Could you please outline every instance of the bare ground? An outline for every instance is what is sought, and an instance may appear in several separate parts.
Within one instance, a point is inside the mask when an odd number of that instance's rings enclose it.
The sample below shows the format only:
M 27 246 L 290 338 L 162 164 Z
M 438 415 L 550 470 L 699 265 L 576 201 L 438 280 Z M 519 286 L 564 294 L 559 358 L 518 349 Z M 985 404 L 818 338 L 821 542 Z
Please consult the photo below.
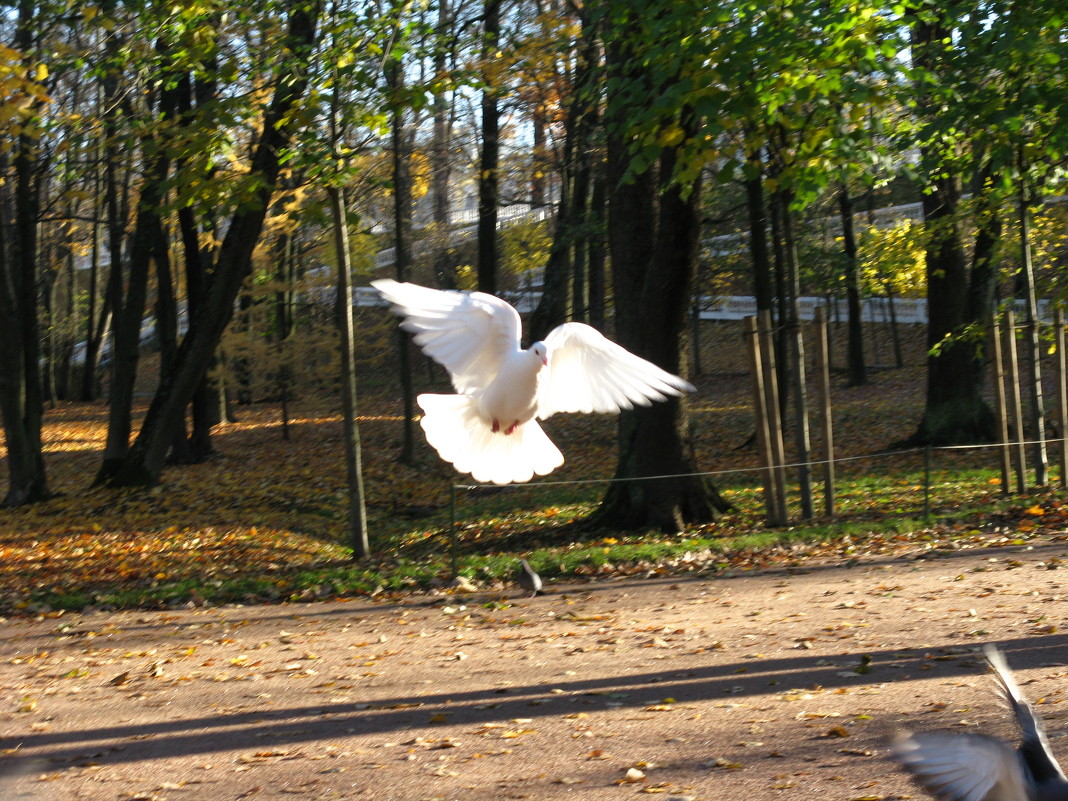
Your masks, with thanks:
M 928 559 L 915 555 L 729 578 L 633 579 L 561 586 L 534 600 L 517 595 L 415 596 L 402 604 L 358 600 L 342 603 L 72 615 L 3 621 L 0 632 L 0 799 L 195 799 L 373 798 L 383 801 L 523 799 L 628 799 L 650 793 L 662 798 L 866 800 L 925 797 L 881 751 L 889 735 L 899 726 L 973 728 L 1014 737 L 975 651 L 985 642 L 1000 642 L 1028 694 L 1049 722 L 1055 750 L 1063 752 L 1062 678 L 1068 673 L 1065 628 L 1066 543 L 1050 540 L 999 550 L 970 550 Z

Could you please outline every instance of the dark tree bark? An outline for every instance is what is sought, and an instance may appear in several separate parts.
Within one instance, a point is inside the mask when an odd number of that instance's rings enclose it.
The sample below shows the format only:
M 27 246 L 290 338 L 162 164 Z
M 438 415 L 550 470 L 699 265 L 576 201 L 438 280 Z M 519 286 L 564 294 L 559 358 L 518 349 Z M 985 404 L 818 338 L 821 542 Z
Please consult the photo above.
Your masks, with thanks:
M 772 266 L 768 248 L 767 237 L 768 218 L 764 192 L 763 166 L 760 155 L 760 148 L 755 148 L 748 156 L 748 176 L 745 181 L 747 215 L 749 227 L 749 247 L 752 263 L 753 289 L 758 311 L 771 310 L 774 296 Z
M 129 266 L 124 283 L 126 287 L 125 300 L 120 299 L 122 290 L 113 288 L 114 318 L 113 329 L 108 431 L 103 460 L 95 482 L 106 483 L 127 453 L 132 424 L 133 396 L 141 345 L 141 329 L 145 314 L 150 266 L 154 256 L 164 249 L 165 245 L 157 240 L 164 230 L 160 213 L 171 163 L 167 148 L 162 138 L 149 135 L 141 140 L 141 150 L 145 165 L 144 179 L 130 251 Z M 159 108 L 165 118 L 173 112 L 168 101 L 169 93 L 164 92 Z M 165 57 L 169 45 L 161 40 L 156 47 Z M 111 226 L 116 235 L 120 226 L 116 219 Z M 107 146 L 112 150 L 118 147 L 118 142 L 112 142 Z M 109 172 L 115 165 L 109 164 Z
M 497 229 L 499 198 L 499 117 L 498 86 L 487 85 L 483 88 L 481 105 L 482 117 L 482 142 L 480 160 L 477 239 L 478 247 L 477 281 L 479 291 L 496 295 L 498 263 Z M 492 59 L 499 44 L 501 0 L 485 0 L 482 56 L 484 60 Z
M 411 138 L 405 118 L 405 105 L 402 100 L 404 85 L 403 65 L 398 57 L 386 64 L 386 81 L 394 95 L 391 124 L 391 138 L 394 206 L 393 211 L 395 255 L 394 263 L 396 281 L 408 282 L 412 261 L 413 190 L 410 165 L 411 151 Z M 404 419 L 401 450 L 399 459 L 403 464 L 415 464 L 415 398 L 413 386 L 409 335 L 398 327 L 395 332 L 398 354 L 398 367 L 401 383 Z
M 80 398 L 83 401 L 95 400 L 97 388 L 97 367 L 101 344 L 104 340 L 110 320 L 110 310 L 105 302 L 98 315 L 100 260 L 100 226 L 99 221 L 103 207 L 101 201 L 101 183 L 99 170 L 95 170 L 93 181 L 94 183 L 93 218 L 90 229 L 92 236 L 90 258 L 89 283 L 87 291 L 87 307 L 85 333 L 85 354 L 82 368 Z
M 685 371 L 687 316 L 699 247 L 701 190 L 699 180 L 683 185 L 674 182 L 675 150 L 666 148 L 658 163 L 627 178 L 631 158 L 627 99 L 609 94 L 606 113 L 609 202 L 608 232 L 615 292 L 615 332 L 621 345 L 677 375 Z M 627 479 L 655 476 L 674 476 L 670 478 L 614 482 L 589 522 L 593 525 L 625 529 L 652 527 L 675 532 L 688 523 L 706 522 L 730 507 L 704 477 L 684 475 L 698 472 L 688 437 L 688 419 L 686 398 L 673 398 L 622 413 L 620 421 L 620 455 L 614 478 Z M 659 89 L 644 68 L 639 50 L 643 42 L 641 17 L 629 16 L 606 37 L 608 77 L 628 86 L 630 98 L 656 98 Z M 695 121 L 683 111 L 682 125 L 692 133 Z
M 793 434 L 798 465 L 797 469 L 802 518 L 807 519 L 813 517 L 813 505 L 809 464 L 810 448 L 805 350 L 800 317 L 800 283 L 797 244 L 793 226 L 792 193 L 781 189 L 773 194 L 773 203 L 779 206 L 782 222 L 783 249 L 786 271 L 786 293 L 788 302 L 784 328 L 787 333 L 787 363 L 785 373 L 788 379 L 779 386 L 789 388 L 789 396 L 793 410 Z
M 431 217 L 434 227 L 436 246 L 434 257 L 434 271 L 438 286 L 445 289 L 456 289 L 458 285 L 457 267 L 451 243 L 450 220 L 450 185 L 452 166 L 450 151 L 453 109 L 442 88 L 435 91 L 433 102 L 433 121 L 432 136 L 429 154 L 431 163 L 429 192 L 431 196 Z M 433 61 L 435 77 L 444 76 L 448 68 L 452 42 L 451 28 L 453 21 L 449 0 L 439 0 Z
M 235 211 L 228 226 L 202 306 L 190 322 L 189 329 L 176 355 L 174 364 L 157 389 L 137 438 L 124 459 L 109 472 L 107 483 L 114 486 L 138 486 L 158 483 L 173 434 L 181 424 L 186 406 L 204 377 L 222 334 L 232 315 L 233 305 L 244 279 L 250 272 L 252 253 L 258 241 L 280 170 L 280 161 L 289 142 L 293 122 L 289 113 L 307 90 L 308 64 L 314 46 L 319 8 L 317 3 L 295 2 L 280 50 L 288 55 L 278 73 L 272 100 L 265 112 L 261 131 L 249 170 L 258 180 L 249 200 Z
M 589 324 L 603 332 L 605 328 L 606 300 L 606 289 L 605 270 L 607 245 L 605 231 L 606 205 L 606 183 L 602 166 L 598 164 L 594 167 L 592 192 L 587 225 L 586 243 L 589 253 L 588 261 L 589 267 Z
M 982 215 L 971 267 L 968 263 L 957 209 L 962 190 L 959 178 L 939 175 L 930 180 L 922 201 L 926 236 L 926 272 L 928 284 L 927 387 L 924 415 L 916 432 L 907 441 L 912 444 L 961 444 L 992 441 L 996 435 L 995 416 L 982 395 L 985 372 L 982 335 L 993 306 L 994 273 L 991 255 L 997 236 L 995 215 Z M 921 68 L 936 76 L 940 68 L 938 48 L 952 33 L 941 24 L 917 17 L 912 24 L 913 60 Z M 924 153 L 926 162 L 937 163 L 932 154 Z
M 1041 343 L 1036 290 L 1031 248 L 1030 194 L 1024 177 L 1027 173 L 1023 144 L 1018 147 L 1018 210 L 1020 245 L 1020 266 L 1017 296 L 1024 298 L 1026 311 L 1024 329 L 1027 375 L 1025 379 L 1027 390 L 1029 438 L 1033 440 L 1032 451 L 1036 486 L 1045 486 L 1048 482 L 1048 459 L 1045 440 L 1046 414 L 1042 386 L 1041 363 Z
M 211 457 L 215 452 L 211 436 L 213 427 L 227 418 L 224 382 L 212 373 L 219 364 L 219 354 L 212 353 L 208 370 L 190 401 L 191 429 L 187 435 L 185 417 L 176 433 L 169 461 L 176 464 L 194 464 Z M 201 228 L 215 229 L 215 219 L 210 213 L 198 221 L 196 209 L 187 204 L 179 208 L 178 216 L 182 242 L 187 294 L 187 315 L 191 321 L 204 301 L 209 274 L 213 268 L 214 256 L 210 249 L 202 246 L 200 239 Z M 217 100 L 218 88 L 214 73 L 216 56 L 208 55 L 203 73 L 194 78 L 187 74 L 181 75 L 177 81 L 174 96 L 177 112 L 185 125 L 193 125 L 195 115 L 210 115 Z M 175 169 L 194 169 L 187 159 L 182 159 Z M 201 166 L 209 175 L 213 166 Z
M 275 344 L 278 367 L 275 378 L 281 412 L 282 436 L 283 440 L 289 440 L 289 393 L 292 377 L 290 362 L 291 356 L 287 344 L 295 326 L 295 307 L 297 296 L 294 286 L 297 279 L 294 236 L 291 232 L 282 232 L 275 240 L 273 247 L 276 260 L 275 278 L 278 288 L 274 294 L 273 304 L 274 308 L 272 338 Z
M 858 274 L 858 265 L 857 244 L 853 222 L 853 203 L 847 187 L 843 184 L 838 195 L 840 215 L 843 227 L 844 273 L 848 311 L 847 382 L 849 386 L 863 386 L 867 381 L 863 340 L 862 315 Z
M 0 194 L 0 296 L 0 309 L 4 322 L 5 339 L 0 351 L 0 409 L 5 433 L 8 470 L 8 488 L 2 506 L 16 506 L 33 503 L 51 497 L 42 452 L 43 397 L 40 364 L 40 334 L 38 317 L 37 240 L 39 201 L 35 176 L 39 166 L 37 141 L 23 132 L 15 140 L 13 149 L 14 187 L 13 211 L 9 205 L 6 193 Z M 21 0 L 18 5 L 14 40 L 16 47 L 30 58 L 35 49 L 33 28 L 35 4 L 32 0 Z M 4 174 L 9 171 L 5 154 L 0 162 Z M 14 220 L 12 236 L 8 237 L 7 220 Z M 32 101 L 32 110 L 39 108 L 39 101 Z
M 569 241 L 572 217 L 569 181 L 565 178 L 562 183 L 554 225 L 554 234 L 549 256 L 543 271 L 541 296 L 525 327 L 528 339 L 532 342 L 542 340 L 550 330 L 568 319 L 571 302 L 570 292 L 573 273 L 572 250 Z

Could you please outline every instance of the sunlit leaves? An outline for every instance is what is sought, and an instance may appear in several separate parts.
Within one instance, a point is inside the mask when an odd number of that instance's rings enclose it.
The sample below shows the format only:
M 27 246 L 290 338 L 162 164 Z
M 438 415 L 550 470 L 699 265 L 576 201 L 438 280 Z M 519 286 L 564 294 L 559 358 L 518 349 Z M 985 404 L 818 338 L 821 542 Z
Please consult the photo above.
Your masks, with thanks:
M 23 136 L 37 138 L 43 133 L 39 117 L 41 106 L 51 101 L 45 82 L 49 76 L 48 65 L 34 60 L 30 55 L 8 47 L 0 47 L 0 128 L 5 134 L 0 140 L 0 146 L 7 150 L 11 147 L 14 139 Z
M 926 267 L 924 243 L 922 228 L 908 220 L 903 220 L 892 226 L 884 228 L 872 227 L 865 230 L 859 252 L 861 259 L 859 273 L 867 291 L 877 295 L 890 293 L 905 297 L 923 297 L 926 289 Z
M 765 145 L 773 134 L 788 134 L 781 144 L 789 150 L 787 167 L 778 178 L 802 203 L 829 181 L 840 160 L 863 151 L 861 147 L 841 149 L 843 119 L 857 125 L 864 114 L 887 103 L 886 77 L 896 71 L 894 38 L 901 32 L 882 7 L 854 3 L 812 4 L 801 0 L 777 6 L 741 1 L 725 5 L 665 4 L 653 11 L 644 6 L 642 25 L 635 25 L 622 4 L 604 13 L 608 26 L 618 25 L 619 35 L 639 38 L 656 89 L 647 101 L 633 97 L 637 88 L 621 76 L 608 86 L 608 94 L 634 106 L 628 120 L 636 131 L 633 170 L 636 174 L 658 157 L 660 148 L 682 146 L 677 178 L 684 183 L 696 176 L 704 166 L 718 162 L 719 180 L 730 180 L 727 160 L 746 148 Z M 677 116 L 687 106 L 697 112 L 705 127 L 687 140 L 679 136 Z

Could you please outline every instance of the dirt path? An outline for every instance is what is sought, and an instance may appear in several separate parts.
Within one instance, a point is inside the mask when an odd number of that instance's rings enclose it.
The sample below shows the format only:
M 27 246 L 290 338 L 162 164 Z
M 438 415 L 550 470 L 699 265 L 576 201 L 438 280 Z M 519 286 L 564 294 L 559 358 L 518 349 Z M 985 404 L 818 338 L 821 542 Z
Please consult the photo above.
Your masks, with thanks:
M 0 799 L 197 799 L 373 798 L 382 801 L 525 799 L 628 799 L 651 793 L 674 799 L 885 799 L 923 796 L 878 750 L 895 726 L 974 728 L 1013 736 L 974 650 L 987 641 L 1001 642 L 1025 689 L 1049 721 L 1055 751 L 1061 752 L 1065 668 L 1068 569 L 1056 570 L 1067 546 L 1061 542 L 992 551 L 970 551 L 924 560 L 909 558 L 733 578 L 628 580 L 562 587 L 535 599 L 493 596 L 415 597 L 402 605 L 363 602 L 66 616 L 35 621 L 9 620 L 0 625 Z

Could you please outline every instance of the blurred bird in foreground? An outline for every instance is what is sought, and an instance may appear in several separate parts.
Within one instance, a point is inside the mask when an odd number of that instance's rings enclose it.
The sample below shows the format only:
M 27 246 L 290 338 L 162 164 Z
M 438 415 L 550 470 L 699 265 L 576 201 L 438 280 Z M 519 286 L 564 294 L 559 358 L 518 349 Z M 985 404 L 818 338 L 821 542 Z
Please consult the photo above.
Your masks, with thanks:
M 989 644 L 983 652 L 997 679 L 999 692 L 1012 711 L 1023 738 L 1016 748 L 998 739 L 977 733 L 957 733 L 938 731 L 903 734 L 894 747 L 894 753 L 920 786 L 942 801 L 1068 801 L 1068 781 L 1052 753 L 1042 720 L 1021 693 L 1001 652 Z
M 470 473 L 478 481 L 500 484 L 529 481 L 534 475 L 545 475 L 560 466 L 565 458 L 536 422 L 558 412 L 616 412 L 694 390 L 688 382 L 625 350 L 588 325 L 572 322 L 555 327 L 548 336 L 525 350 L 521 348 L 521 320 L 515 308 L 495 296 L 479 292 L 444 291 L 382 278 L 371 283 L 392 305 L 393 312 L 404 318 L 401 327 L 410 332 L 423 351 L 447 369 L 457 394 L 422 394 L 416 399 L 424 413 L 421 423 L 430 444 L 461 473 Z

